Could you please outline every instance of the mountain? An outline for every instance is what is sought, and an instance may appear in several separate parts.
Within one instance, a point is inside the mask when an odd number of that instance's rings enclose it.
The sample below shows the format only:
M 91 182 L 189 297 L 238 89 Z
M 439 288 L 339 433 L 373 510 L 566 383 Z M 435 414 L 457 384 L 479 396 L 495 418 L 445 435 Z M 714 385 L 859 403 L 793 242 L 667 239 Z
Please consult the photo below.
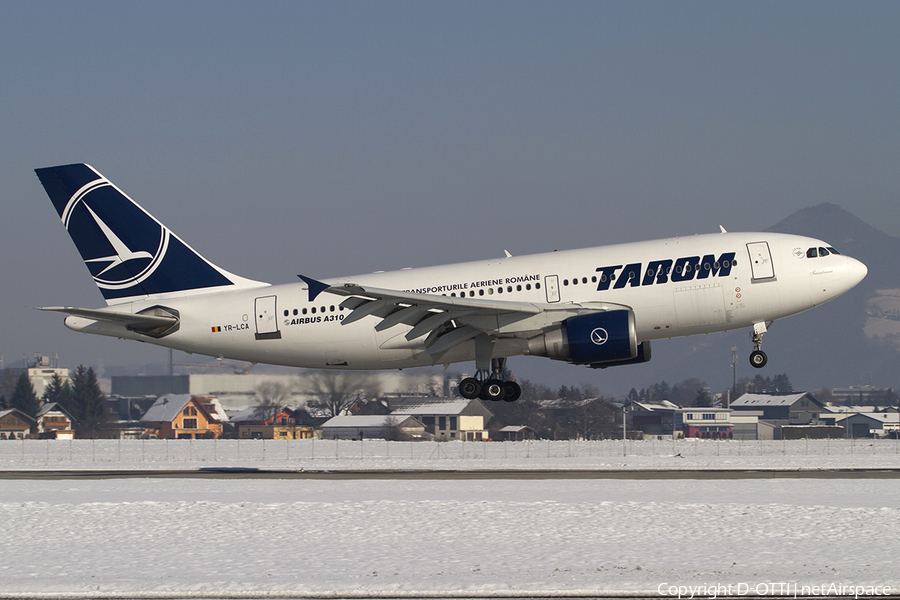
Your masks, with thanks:
M 868 268 L 868 275 L 858 286 L 843 296 L 808 313 L 812 319 L 804 319 L 805 314 L 783 320 L 798 348 L 830 348 L 829 353 L 815 352 L 816 362 L 798 361 L 797 367 L 813 373 L 828 373 L 823 379 L 834 380 L 834 375 L 838 375 L 845 381 L 840 386 L 861 383 L 900 389 L 900 282 L 897 261 L 900 256 L 900 239 L 884 233 L 835 204 L 820 204 L 797 212 L 771 227 L 769 231 L 807 235 L 827 241 L 840 251 L 864 262 Z

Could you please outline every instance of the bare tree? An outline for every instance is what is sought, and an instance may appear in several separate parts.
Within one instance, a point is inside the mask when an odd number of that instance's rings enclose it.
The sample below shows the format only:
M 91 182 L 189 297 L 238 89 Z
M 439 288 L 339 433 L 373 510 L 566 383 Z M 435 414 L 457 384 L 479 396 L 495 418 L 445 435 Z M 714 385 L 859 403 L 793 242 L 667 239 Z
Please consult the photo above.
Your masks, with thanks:
M 292 393 L 292 388 L 283 382 L 273 381 L 267 381 L 260 384 L 257 388 L 255 393 L 259 400 L 256 409 L 253 414 L 254 418 L 266 422 L 275 417 L 286 405 L 287 401 Z
M 399 423 L 396 417 L 390 416 L 386 416 L 384 424 L 385 440 L 392 441 L 403 441 L 405 436 L 399 426 Z
M 378 396 L 380 392 L 380 388 L 377 378 L 366 373 L 331 371 L 319 371 L 311 374 L 306 380 L 306 393 L 317 399 L 313 403 L 324 411 L 329 416 L 338 416 L 351 405 L 358 398 L 372 398 Z

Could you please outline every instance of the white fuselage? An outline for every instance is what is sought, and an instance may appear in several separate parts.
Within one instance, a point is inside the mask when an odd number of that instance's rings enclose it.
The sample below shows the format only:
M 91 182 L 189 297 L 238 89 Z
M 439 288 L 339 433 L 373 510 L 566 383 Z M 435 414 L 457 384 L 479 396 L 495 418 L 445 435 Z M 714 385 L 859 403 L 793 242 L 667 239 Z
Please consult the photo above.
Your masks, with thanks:
M 743 328 L 795 314 L 821 304 L 849 290 L 866 275 L 866 266 L 852 258 L 827 252 L 822 256 L 808 257 L 809 250 L 829 247 L 822 241 L 794 235 L 767 233 L 722 233 L 615 245 L 329 279 L 328 284 L 353 284 L 425 294 L 532 303 L 552 313 L 581 305 L 590 309 L 591 303 L 620 304 L 634 310 L 638 341 L 644 341 Z M 432 365 L 435 361 L 425 348 L 422 339 L 406 340 L 410 325 L 399 324 L 379 332 L 375 330 L 376 317 L 365 317 L 344 327 L 341 322 L 350 311 L 339 307 L 345 297 L 323 292 L 311 302 L 306 284 L 296 283 L 181 297 L 177 295 L 110 307 L 118 311 L 137 312 L 157 304 L 179 312 L 179 331 L 157 340 L 109 323 L 71 316 L 65 322 L 73 330 L 140 340 L 188 352 L 240 360 L 312 368 L 381 369 Z M 527 353 L 527 332 L 512 332 L 498 336 L 492 356 L 506 357 Z M 439 359 L 441 364 L 475 359 L 474 341 L 460 344 Z

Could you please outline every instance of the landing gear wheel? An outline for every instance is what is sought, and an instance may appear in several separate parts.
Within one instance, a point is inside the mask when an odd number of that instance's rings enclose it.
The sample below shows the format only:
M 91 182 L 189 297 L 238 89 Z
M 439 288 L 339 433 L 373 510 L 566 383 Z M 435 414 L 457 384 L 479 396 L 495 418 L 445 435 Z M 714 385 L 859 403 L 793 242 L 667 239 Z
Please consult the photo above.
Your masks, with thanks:
M 760 368 L 764 367 L 767 363 L 767 357 L 766 353 L 760 350 L 756 350 L 751 353 L 749 359 L 752 366 L 756 368 Z
M 505 392 L 504 382 L 496 379 L 490 379 L 482 383 L 481 394 L 478 396 L 482 399 L 492 401 L 498 401 L 504 398 Z
M 463 398 L 470 399 L 478 398 L 482 390 L 482 386 L 474 377 L 469 377 L 459 381 L 458 391 Z
M 521 395 L 521 388 L 516 382 L 508 381 L 503 383 L 505 392 L 503 400 L 507 402 L 513 402 L 517 400 Z

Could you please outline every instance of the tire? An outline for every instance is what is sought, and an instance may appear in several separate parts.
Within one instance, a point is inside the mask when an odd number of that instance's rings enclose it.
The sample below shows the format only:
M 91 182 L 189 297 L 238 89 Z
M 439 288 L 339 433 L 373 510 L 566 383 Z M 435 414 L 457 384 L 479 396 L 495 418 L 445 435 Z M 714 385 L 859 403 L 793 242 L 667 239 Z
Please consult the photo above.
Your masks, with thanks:
M 504 386 L 505 392 L 503 400 L 507 402 L 514 402 L 520 398 L 521 394 L 521 387 L 515 382 L 507 381 L 509 382 L 504 382 Z
M 764 367 L 767 363 L 767 356 L 764 352 L 760 350 L 756 350 L 751 353 L 749 359 L 751 364 L 755 368 L 760 368 Z
M 478 397 L 482 391 L 482 385 L 474 378 L 470 377 L 464 379 L 459 382 L 458 390 L 460 395 L 464 398 L 469 399 L 473 399 Z
M 506 391 L 504 386 L 504 382 L 496 379 L 491 379 L 484 382 L 482 386 L 482 392 L 481 397 L 486 400 L 493 401 L 498 401 L 504 399 L 505 393 Z

